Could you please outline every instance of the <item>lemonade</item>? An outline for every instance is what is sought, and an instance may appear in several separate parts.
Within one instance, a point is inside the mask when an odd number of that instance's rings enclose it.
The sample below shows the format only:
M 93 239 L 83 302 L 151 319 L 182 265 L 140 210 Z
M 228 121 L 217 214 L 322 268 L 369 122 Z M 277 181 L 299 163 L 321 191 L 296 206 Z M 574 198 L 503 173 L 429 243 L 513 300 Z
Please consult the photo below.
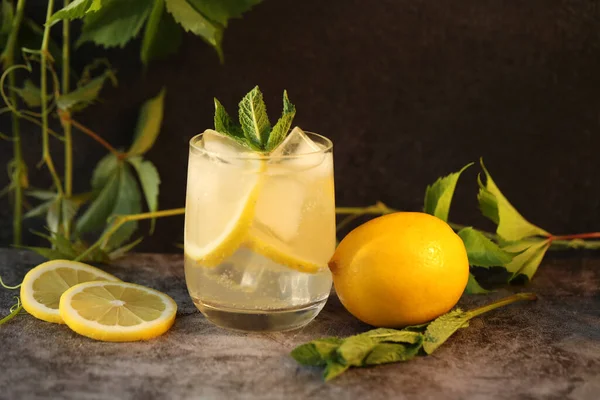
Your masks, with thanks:
M 295 128 L 282 143 L 267 155 L 250 151 L 229 138 L 210 130 L 193 138 L 190 143 L 185 224 L 185 271 L 188 290 L 195 304 L 206 317 L 217 325 L 233 329 L 259 331 L 285 330 L 297 328 L 311 321 L 323 307 L 331 290 L 332 280 L 327 264 L 335 249 L 335 213 L 332 144 L 327 138 Z

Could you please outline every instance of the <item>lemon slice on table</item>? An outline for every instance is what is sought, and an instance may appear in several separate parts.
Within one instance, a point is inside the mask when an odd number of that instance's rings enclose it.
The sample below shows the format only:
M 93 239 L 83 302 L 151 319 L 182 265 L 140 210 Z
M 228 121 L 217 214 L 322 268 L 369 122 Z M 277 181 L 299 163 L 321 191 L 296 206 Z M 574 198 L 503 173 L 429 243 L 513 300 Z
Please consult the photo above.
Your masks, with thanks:
M 96 340 L 116 342 L 125 342 L 152 339 L 165 333 L 173 324 L 176 316 L 177 306 L 173 299 L 164 293 L 139 285 L 122 282 L 87 282 L 72 287 L 63 294 L 60 300 L 60 314 L 67 326 L 77 333 Z
M 83 263 L 66 260 L 53 260 L 41 264 L 29 271 L 24 278 L 20 291 L 21 301 L 25 310 L 36 318 L 49 322 L 58 323 L 63 323 L 59 313 L 59 301 L 62 294 L 71 287 L 80 283 L 99 280 L 110 281 L 119 281 L 119 279 L 99 269 Z

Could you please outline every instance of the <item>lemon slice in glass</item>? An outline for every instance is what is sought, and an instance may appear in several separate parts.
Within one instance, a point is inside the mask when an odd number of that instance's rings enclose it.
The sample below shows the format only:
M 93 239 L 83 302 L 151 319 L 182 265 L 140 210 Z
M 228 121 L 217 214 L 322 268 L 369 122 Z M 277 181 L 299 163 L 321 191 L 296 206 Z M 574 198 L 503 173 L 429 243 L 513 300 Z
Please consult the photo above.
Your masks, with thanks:
M 30 314 L 37 318 L 48 322 L 63 323 L 59 313 L 59 301 L 62 294 L 71 287 L 80 283 L 99 280 L 110 281 L 119 281 L 119 279 L 99 269 L 83 263 L 66 260 L 53 260 L 41 264 L 29 271 L 26 275 L 21 286 L 20 292 L 23 308 Z
M 184 245 L 186 255 L 201 266 L 208 267 L 216 266 L 234 253 L 244 240 L 254 217 L 256 203 L 262 179 L 261 174 L 266 166 L 256 153 L 247 151 L 232 140 L 214 131 L 208 130 L 203 133 L 200 143 L 192 144 L 189 161 L 186 200 L 185 232 Z
M 139 285 L 122 282 L 87 282 L 72 287 L 63 294 L 60 300 L 60 315 L 68 326 L 77 333 L 96 340 L 116 342 L 125 342 L 152 339 L 165 333 L 173 324 L 176 316 L 177 306 L 171 297 L 161 292 Z

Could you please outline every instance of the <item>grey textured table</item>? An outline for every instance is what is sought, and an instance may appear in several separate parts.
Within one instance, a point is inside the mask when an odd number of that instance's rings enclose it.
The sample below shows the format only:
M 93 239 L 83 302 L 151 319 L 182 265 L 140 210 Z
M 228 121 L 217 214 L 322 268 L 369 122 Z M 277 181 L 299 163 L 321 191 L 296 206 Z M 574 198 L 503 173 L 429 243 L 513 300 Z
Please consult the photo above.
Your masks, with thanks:
M 331 297 L 325 308 L 315 321 L 303 329 L 289 333 L 245 334 L 228 332 L 209 324 L 195 308 L 187 295 L 183 275 L 182 257 L 175 255 L 136 254 L 104 268 L 124 280 L 142 284 L 167 292 L 180 305 L 176 323 L 166 335 L 152 341 L 122 344 L 96 342 L 75 334 L 66 327 L 39 321 L 28 315 L 20 315 L 0 328 L 0 399 L 39 398 L 97 399 L 108 398 L 141 399 L 227 398 L 276 399 L 316 398 L 323 399 L 547 399 L 600 399 L 600 259 L 582 257 L 547 260 L 528 289 L 539 294 L 537 303 L 521 303 L 504 308 L 474 320 L 469 328 L 460 331 L 433 355 L 404 363 L 350 371 L 327 385 L 320 380 L 320 370 L 298 366 L 288 354 L 296 345 L 321 336 L 354 334 L 368 329 L 345 311 L 335 296 Z M 26 271 L 42 260 L 31 253 L 12 250 L 0 250 L 0 274 L 8 284 L 20 281 Z M 502 290 L 487 296 L 472 296 L 462 299 L 461 303 L 466 309 L 506 295 L 508 291 Z M 11 291 L 0 290 L 0 313 L 6 314 L 13 301 Z

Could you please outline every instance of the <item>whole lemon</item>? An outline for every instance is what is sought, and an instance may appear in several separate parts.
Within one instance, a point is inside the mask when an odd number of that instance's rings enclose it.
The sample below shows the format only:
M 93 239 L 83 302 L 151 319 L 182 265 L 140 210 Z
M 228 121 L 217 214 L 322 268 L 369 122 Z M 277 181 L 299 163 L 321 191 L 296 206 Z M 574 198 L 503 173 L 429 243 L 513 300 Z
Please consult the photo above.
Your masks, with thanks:
M 339 245 L 329 264 L 338 296 L 348 311 L 365 323 L 379 327 L 399 327 L 427 322 L 447 312 L 457 303 L 467 284 L 469 273 L 469 265 L 466 250 L 460 237 L 442 220 L 428 214 L 416 212 L 399 212 L 376 218 L 358 227 L 348 234 Z

